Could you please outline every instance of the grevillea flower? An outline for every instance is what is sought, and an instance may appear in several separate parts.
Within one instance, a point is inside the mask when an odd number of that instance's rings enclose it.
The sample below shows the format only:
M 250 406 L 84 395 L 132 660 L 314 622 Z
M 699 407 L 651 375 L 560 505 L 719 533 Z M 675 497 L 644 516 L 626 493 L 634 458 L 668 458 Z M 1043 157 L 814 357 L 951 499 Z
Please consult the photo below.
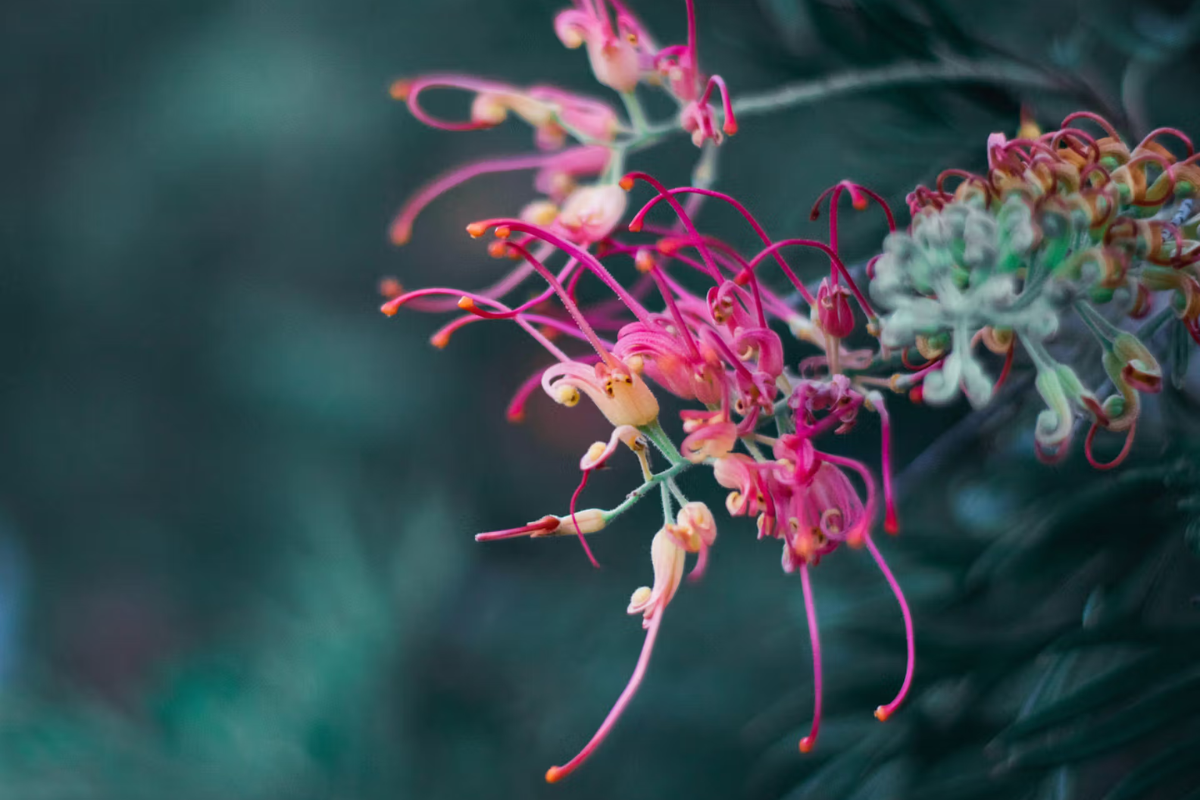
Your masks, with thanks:
M 1200 188 L 1200 158 L 1182 132 L 1162 128 L 1131 147 L 1102 119 L 1086 112 L 1069 116 L 1060 130 L 1043 134 L 1027 119 L 1015 140 L 996 133 L 986 143 L 987 172 L 945 171 L 932 190 L 920 186 L 907 197 L 912 222 L 901 232 L 885 199 L 860 184 L 841 180 L 815 200 L 811 219 L 828 203 L 829 238 L 773 238 L 742 203 L 712 188 L 714 147 L 738 128 L 724 80 L 700 71 L 693 0 L 686 0 L 687 43 L 660 47 L 621 0 L 577 0 L 554 19 L 555 34 L 568 48 L 584 48 L 598 83 L 620 93 L 625 117 L 604 101 L 549 86 L 521 87 L 467 76 L 436 75 L 395 83 L 393 91 L 423 123 L 449 131 L 483 130 L 516 118 L 533 128 L 535 152 L 467 164 L 419 189 L 395 218 L 391 238 L 405 243 L 421 210 L 442 194 L 481 174 L 532 170 L 534 195 L 520 208 L 466 226 L 472 237 L 495 233 L 486 250 L 506 268 L 480 291 L 433 287 L 404 292 L 396 281 L 384 282 L 385 314 L 405 309 L 458 314 L 430 337 L 441 348 L 459 331 L 483 320 L 515 323 L 547 352 L 552 362 L 520 381 L 506 413 L 520 422 L 538 386 L 557 404 L 576 407 L 583 396 L 613 426 L 610 436 L 589 446 L 579 461 L 580 480 L 565 513 L 477 536 L 478 541 L 574 535 L 597 567 L 588 539 L 649 494 L 660 493 L 664 520 L 650 544 L 654 584 L 634 591 L 627 612 L 642 616 L 645 638 L 632 678 L 593 737 L 573 759 L 545 775 L 553 783 L 578 768 L 610 733 L 644 678 L 665 611 L 680 590 L 688 556 L 695 556 L 694 579 L 704 575 L 716 537 L 716 521 L 706 505 L 689 500 L 678 480 L 687 471 L 707 466 L 725 490 L 727 514 L 753 520 L 759 538 L 779 540 L 784 572 L 799 573 L 813 656 L 814 715 L 800 750 L 815 747 L 822 716 L 822 667 L 812 570 L 844 545 L 869 552 L 899 604 L 907 642 L 907 665 L 896 697 L 874 711 L 880 721 L 890 718 L 907 695 L 916 668 L 913 623 L 906 599 L 871 535 L 880 516 L 886 533 L 899 532 L 891 467 L 891 419 L 883 392 L 890 390 L 936 406 L 963 394 L 977 407 L 989 403 L 1012 369 L 1018 347 L 1030 357 L 1045 406 L 1035 425 L 1036 452 L 1045 459 L 1065 456 L 1079 417 L 1092 421 L 1084 446 L 1087 459 L 1100 469 L 1117 465 L 1131 447 L 1144 394 L 1160 391 L 1164 377 L 1147 335 L 1167 323 L 1200 342 L 1200 215 L 1192 212 Z M 677 125 L 704 148 L 693 185 L 669 189 L 644 171 L 621 175 L 626 158 L 657 143 Z M 877 205 L 892 233 L 867 267 L 869 300 L 841 255 L 837 220 L 843 196 L 857 212 Z M 1102 399 L 1050 351 L 1056 334 L 1069 324 L 1088 329 L 1100 344 L 1099 364 L 1116 391 Z M 614 509 L 576 508 L 591 474 L 626 450 L 635 454 L 642 482 Z M 702 200 L 734 210 L 753 233 L 759 251 L 747 253 L 698 229 L 693 216 Z M 854 433 L 861 413 L 878 415 L 881 432 L 878 467 L 835 454 L 837 440 Z M 427 112 L 420 98 L 431 89 L 457 89 L 472 95 L 467 119 L 441 119 Z M 677 117 L 651 123 L 638 95 L 643 87 L 661 88 L 677 105 Z M 1125 435 L 1124 449 L 1107 465 L 1093 459 L 1092 444 L 1099 429 Z M 681 447 L 661 424 L 659 396 L 692 405 L 680 411 Z M 827 275 L 810 287 L 786 256 L 797 250 L 817 257 Z M 784 332 L 812 349 L 794 368 L 785 359 Z M 629 193 L 641 184 L 652 194 L 622 229 Z M 1147 320 L 1136 333 L 1127 320 Z
M 1084 111 L 1067 117 L 1061 129 L 1012 140 L 995 133 L 987 141 L 988 172 L 982 176 L 949 169 L 939 178 L 935 191 L 920 187 L 908 197 L 914 220 L 908 232 L 892 234 L 875 264 L 870 294 L 887 311 L 882 320 L 881 345 L 892 351 L 915 346 L 931 363 L 897 382 L 902 389 L 920 384 L 922 401 L 934 404 L 950 402 L 961 390 L 976 407 L 986 405 L 1010 369 L 1017 344 L 1028 354 L 1037 371 L 1036 387 L 1047 407 L 1038 420 L 1034 437 L 1039 456 L 1051 461 L 1066 456 L 1080 415 L 1092 423 L 1083 448 L 1088 461 L 1098 468 L 1116 467 L 1130 451 L 1140 406 L 1139 395 L 1161 390 L 1161 370 L 1154 355 L 1122 321 L 1142 319 L 1159 307 L 1157 318 L 1146 326 L 1153 332 L 1174 314 L 1182 330 L 1200 342 L 1200 304 L 1196 299 L 1200 242 L 1186 237 L 1197 230 L 1191 208 L 1200 183 L 1191 141 L 1179 131 L 1161 128 L 1130 148 L 1104 119 Z M 1066 323 L 1089 329 L 1100 346 L 1102 368 L 1118 392 L 1101 401 L 1086 386 L 1074 367 L 1060 362 L 1051 352 L 1051 342 Z M 1126 443 L 1114 460 L 1103 465 L 1092 456 L 1092 444 L 1098 428 L 1124 434 Z M 994 381 L 972 349 L 980 342 L 1004 358 L 1000 379 Z M 1086 120 L 1103 132 L 1098 137 L 1076 126 Z M 945 186 L 950 177 L 961 180 L 952 193 Z M 1156 302 L 1155 293 L 1172 295 L 1165 303 Z

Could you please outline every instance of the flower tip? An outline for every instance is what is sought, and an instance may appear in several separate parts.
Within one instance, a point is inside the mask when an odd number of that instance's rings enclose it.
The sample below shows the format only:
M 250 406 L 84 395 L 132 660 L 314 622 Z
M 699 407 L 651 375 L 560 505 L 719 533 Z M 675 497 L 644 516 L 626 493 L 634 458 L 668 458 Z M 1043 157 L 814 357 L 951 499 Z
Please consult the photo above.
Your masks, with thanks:
M 889 534 L 894 535 L 898 534 L 899 528 L 897 517 L 894 509 L 889 508 L 885 518 L 884 527 L 885 531 Z
M 391 242 L 396 246 L 405 246 L 411 239 L 412 231 L 410 225 L 396 225 L 391 230 L 389 236 Z
M 855 210 L 861 211 L 866 210 L 868 204 L 866 196 L 861 194 L 855 193 L 852 197 L 852 205 Z
M 643 223 L 641 219 L 636 218 L 630 222 L 628 226 L 628 231 L 636 233 L 641 231 L 643 227 Z
M 399 79 L 392 82 L 388 88 L 388 92 L 391 98 L 397 101 L 406 101 L 409 95 L 411 88 L 411 81 L 404 79 Z
M 445 331 L 440 331 L 431 337 L 430 342 L 436 349 L 445 349 L 448 345 L 450 338 L 449 333 Z
M 923 384 L 918 384 L 909 391 L 908 395 L 911 402 L 918 405 L 923 404 Z
M 489 227 L 487 223 L 483 222 L 474 222 L 466 226 L 466 229 L 469 235 L 473 238 L 479 238 L 485 234 Z
M 885 722 L 890 718 L 891 712 L 884 706 L 878 706 L 873 715 L 881 722 Z
M 495 236 L 499 239 L 508 239 L 511 235 L 512 232 L 510 227 L 506 226 L 498 226 L 495 231 Z
M 476 308 L 475 302 L 469 297 L 463 296 L 457 302 L 457 306 L 461 309 L 472 313 Z
M 552 784 L 558 782 L 563 777 L 565 777 L 565 771 L 561 768 L 557 766 L 553 766 L 547 770 L 545 777 L 546 782 Z
M 752 274 L 749 270 L 744 269 L 736 275 L 734 279 L 734 283 L 739 286 L 744 286 L 750 282 Z
M 506 416 L 508 422 L 515 425 L 523 423 L 525 419 L 525 414 L 523 410 L 510 411 Z
M 810 753 L 815 745 L 815 739 L 811 736 L 806 736 L 799 741 L 799 748 L 800 752 L 806 754 Z
M 647 250 L 640 249 L 635 257 L 635 266 L 638 271 L 642 273 L 648 273 L 654 270 L 656 264 L 653 258 Z
M 401 297 L 396 297 L 383 304 L 380 309 L 382 313 L 389 317 L 395 316 L 398 311 L 401 304 Z
M 634 185 L 634 179 L 628 175 L 621 178 L 619 182 L 620 188 L 627 192 L 632 190 Z
M 379 283 L 379 293 L 384 297 L 390 300 L 400 296 L 403 292 L 402 284 L 395 278 L 390 276 L 381 279 Z
M 734 136 L 738 131 L 738 125 L 736 121 L 737 120 L 729 119 L 724 122 L 723 131 L 727 136 Z

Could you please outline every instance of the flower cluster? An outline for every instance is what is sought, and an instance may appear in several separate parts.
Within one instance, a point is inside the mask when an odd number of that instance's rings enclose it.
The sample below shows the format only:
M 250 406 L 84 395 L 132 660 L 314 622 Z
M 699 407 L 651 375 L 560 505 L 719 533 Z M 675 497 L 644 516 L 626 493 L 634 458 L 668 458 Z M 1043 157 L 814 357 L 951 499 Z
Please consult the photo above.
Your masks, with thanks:
M 929 362 L 920 378 L 906 377 L 902 385 L 918 387 L 925 403 L 947 403 L 961 391 L 977 407 L 990 401 L 995 387 L 973 350 L 978 343 L 1005 360 L 1001 380 L 1006 376 L 1018 343 L 1037 369 L 1036 386 L 1047 406 L 1037 421 L 1035 440 L 1039 456 L 1050 461 L 1066 457 L 1079 414 L 1091 423 L 1084 447 L 1087 460 L 1098 468 L 1113 468 L 1129 453 L 1139 413 L 1140 394 L 1160 391 L 1163 372 L 1142 337 L 1119 326 L 1122 318 L 1138 320 L 1158 312 L 1147 333 L 1174 317 L 1193 338 L 1200 342 L 1200 287 L 1196 265 L 1200 255 L 1193 198 L 1200 189 L 1200 169 L 1189 138 L 1174 129 L 1157 129 L 1131 148 L 1103 118 L 1082 111 L 1066 118 L 1061 129 L 1041 134 L 1034 128 L 1012 141 L 998 133 L 988 139 L 988 170 L 983 176 L 952 169 L 941 174 L 934 191 L 921 186 L 907 198 L 913 219 L 909 232 L 890 235 L 875 265 L 869 294 L 885 311 L 881 319 L 881 344 L 887 349 L 916 348 Z M 1070 318 L 1092 331 L 1102 349 L 1101 367 L 1116 391 L 1102 401 L 1073 367 L 1054 358 L 1046 345 Z M 1092 443 L 1098 428 L 1125 434 L 1125 446 L 1112 462 L 1101 464 L 1092 456 Z M 1076 126 L 1086 121 L 1098 126 L 1099 136 Z M 952 192 L 945 185 L 952 177 L 961 180 Z M 1178 155 L 1162 143 L 1167 140 L 1184 153 Z
M 521 383 L 507 409 L 510 421 L 520 422 L 536 389 L 568 408 L 586 398 L 613 427 L 609 437 L 590 446 L 579 461 L 580 481 L 565 510 L 510 529 L 478 534 L 477 541 L 573 536 L 596 565 L 588 539 L 652 492 L 660 494 L 664 520 L 649 542 L 653 581 L 632 593 L 627 612 L 641 617 L 646 639 L 632 677 L 597 732 L 575 757 L 545 775 L 553 783 L 583 764 L 610 732 L 643 680 L 667 608 L 682 585 L 689 556 L 695 556 L 691 579 L 703 576 L 716 540 L 716 520 L 706 505 L 688 499 L 677 479 L 698 466 L 710 467 L 730 516 L 753 519 L 758 537 L 779 542 L 784 572 L 799 573 L 812 647 L 815 701 L 811 730 L 799 742 L 804 753 L 816 744 L 822 713 L 822 668 L 811 569 L 844 545 L 869 552 L 899 604 L 907 639 L 907 667 L 896 696 L 875 710 L 880 721 L 892 715 L 909 691 L 914 669 L 913 622 L 903 592 L 871 536 L 879 518 L 889 534 L 899 530 L 892 484 L 887 389 L 938 405 L 963 393 L 975 405 L 987 404 L 1012 367 L 1018 343 L 1030 355 L 1047 409 L 1037 421 L 1038 454 L 1065 456 L 1077 413 L 1093 420 L 1084 450 L 1091 457 L 1097 428 L 1127 433 L 1126 454 L 1138 416 L 1139 394 L 1161 388 L 1161 369 L 1147 346 L 1119 322 L 1153 313 L 1158 294 L 1174 295 L 1154 319 L 1175 318 L 1200 340 L 1197 226 L 1190 199 L 1200 187 L 1200 170 L 1188 139 L 1175 130 L 1156 131 L 1131 150 L 1104 121 L 1088 113 L 1071 115 L 1060 130 L 1042 135 L 1028 123 L 1013 141 L 997 133 L 989 141 L 987 175 L 948 170 L 932 191 L 921 186 L 907 198 L 913 223 L 901 233 L 885 200 L 867 188 L 844 180 L 817 199 L 812 218 L 828 203 L 829 237 L 773 240 L 741 202 L 711 188 L 713 148 L 737 127 L 723 80 L 699 72 L 693 3 L 687 0 L 687 44 L 661 47 L 619 0 L 578 0 L 555 18 L 555 31 L 566 47 L 585 48 L 596 80 L 620 93 L 626 116 L 603 101 L 542 85 L 525 89 L 481 79 L 441 75 L 396 83 L 393 90 L 423 122 L 451 131 L 489 128 L 514 115 L 532 126 L 540 153 L 467 165 L 417 191 L 393 224 L 393 239 L 407 241 L 414 217 L 434 198 L 479 173 L 534 169 L 538 198 L 517 213 L 473 222 L 466 229 L 476 239 L 493 233 L 487 252 L 510 268 L 496 282 L 476 292 L 438 286 L 408 292 L 386 281 L 384 311 L 461 312 L 431 337 L 442 348 L 459 329 L 485 319 L 520 325 L 554 360 Z M 877 205 L 892 231 L 881 254 L 867 265 L 870 300 L 839 255 L 838 212 L 843 197 L 859 212 Z M 1070 311 L 1101 340 L 1105 370 L 1117 393 L 1101 402 L 1072 368 L 1053 359 L 1046 347 Z M 692 185 L 669 189 L 645 172 L 625 172 L 625 157 L 682 128 L 704 150 Z M 635 455 L 643 481 L 614 509 L 576 507 L 591 474 L 624 450 Z M 752 255 L 697 229 L 693 216 L 705 200 L 732 207 L 762 244 Z M 854 431 L 863 412 L 879 417 L 881 435 L 879 469 L 834 453 L 831 442 Z M 433 118 L 419 102 L 423 92 L 439 86 L 474 93 L 469 120 Z M 647 120 L 636 93 L 643 84 L 661 88 L 678 103 L 678 117 L 657 125 Z M 812 287 L 803 282 L 784 254 L 791 247 L 817 253 L 830 272 Z M 664 430 L 660 396 L 687 405 L 678 414 L 679 444 Z M 1004 362 L 995 384 L 972 349 L 980 343 Z M 782 333 L 812 347 L 812 354 L 790 367 Z M 626 224 L 627 196 L 641 183 L 651 194 Z M 1158 141 L 1170 136 L 1188 151 L 1181 160 Z M 1071 124 L 1087 118 L 1107 134 L 1096 137 Z M 526 300 L 512 300 L 533 279 L 543 287 Z M 656 206 L 667 222 L 647 222 Z M 913 346 L 926 363 L 910 363 Z
M 800 744 L 806 753 L 816 742 L 821 715 L 820 639 L 808 569 L 844 544 L 871 553 L 899 602 L 909 642 L 907 670 L 898 695 L 875 712 L 882 721 L 896 709 L 908 690 L 913 670 L 912 622 L 904 596 L 870 535 L 882 505 L 887 531 L 898 530 L 888 462 L 890 423 L 882 394 L 844 370 L 869 364 L 871 355 L 843 344 L 856 328 L 856 309 L 874 326 L 877 316 L 837 252 L 837 204 L 844 194 L 860 209 L 873 199 L 892 216 L 880 197 L 852 183 L 840 184 L 831 191 L 831 241 L 792 239 L 773 242 L 749 211 L 731 197 L 699 185 L 669 190 L 645 172 L 614 173 L 631 141 L 644 141 L 663 128 L 643 121 L 634 90 L 641 81 L 661 86 L 680 103 L 679 125 L 698 143 L 714 145 L 736 128 L 722 80 L 699 75 L 692 4 L 688 2 L 688 45 L 659 48 L 622 4 L 583 0 L 557 18 L 556 31 L 567 46 L 586 46 L 596 79 L 622 93 L 631 119 L 624 123 L 607 105 L 543 86 L 526 91 L 488 82 L 440 76 L 408 82 L 396 89 L 423 121 L 450 129 L 475 129 L 496 124 L 512 112 L 534 126 L 546 155 L 469 166 L 418 191 L 393 228 L 394 239 L 406 240 L 415 213 L 437 194 L 475 174 L 505 168 L 538 168 L 538 188 L 547 195 L 516 215 L 473 222 L 466 229 L 475 238 L 494 232 L 490 255 L 516 264 L 492 286 L 477 292 L 435 287 L 406 292 L 390 282 L 384 313 L 406 309 L 465 312 L 434 333 L 433 343 L 444 347 L 457 330 L 478 320 L 507 320 L 519 325 L 555 359 L 518 388 L 508 411 L 511 421 L 523 419 L 529 395 L 540 386 L 555 402 L 571 408 L 585 398 L 610 422 L 612 435 L 590 447 L 580 460 L 581 480 L 564 515 L 548 515 L 520 527 L 480 534 L 478 540 L 574 535 L 595 564 L 588 538 L 656 489 L 661 495 L 665 518 L 650 545 L 654 584 L 634 591 L 627 612 L 641 615 L 646 633 L 642 653 L 628 685 L 591 741 L 569 762 L 546 773 L 552 783 L 570 773 L 590 755 L 613 727 L 643 678 L 667 606 L 681 585 L 687 557 L 694 554 L 693 580 L 704 574 L 716 536 L 716 521 L 705 504 L 688 500 L 676 478 L 697 465 L 710 466 L 718 484 L 728 490 L 727 511 L 755 520 L 758 536 L 780 541 L 785 572 L 800 572 L 813 650 L 816 699 L 812 729 Z M 589 476 L 620 450 L 630 450 L 638 461 L 644 482 L 616 509 L 576 508 Z M 868 466 L 817 448 L 817 441 L 851 433 L 863 409 L 878 414 L 883 427 L 882 491 Z M 690 212 L 704 199 L 725 202 L 741 214 L 763 245 L 749 258 L 730 244 L 697 231 Z M 432 118 L 419 103 L 422 90 L 451 84 L 477 92 L 470 121 L 457 124 Z M 830 274 L 813 292 L 802 282 L 782 253 L 791 246 L 815 249 L 830 265 Z M 683 438 L 678 448 L 659 422 L 661 392 L 696 405 L 679 413 Z M 817 352 L 794 371 L 786 367 L 781 330 L 814 344 Z M 629 235 L 617 235 L 628 195 L 642 181 L 654 194 L 628 223 Z M 800 300 L 800 307 L 765 284 L 758 274 L 768 263 L 779 268 Z M 612 298 L 589 304 L 579 298 L 583 280 L 597 282 Z M 507 300 L 535 277 L 547 287 L 522 303 Z M 671 224 L 648 224 L 647 215 L 660 203 L 673 214 Z M 714 88 L 722 94 L 720 113 L 709 104 Z M 598 176 L 598 183 L 578 185 L 574 179 Z M 656 473 L 651 457 L 667 462 Z
M 549 86 L 521 87 L 466 75 L 438 74 L 393 82 L 391 97 L 406 102 L 413 115 L 426 124 L 449 132 L 489 129 L 514 116 L 533 128 L 537 153 L 470 163 L 438 178 L 416 192 L 391 223 L 391 239 L 401 245 L 410 239 L 415 218 L 436 198 L 472 178 L 489 173 L 535 170 L 534 188 L 540 195 L 520 212 L 521 219 L 554 229 L 570 241 L 582 244 L 598 243 L 613 231 L 625 212 L 625 195 L 615 187 L 626 152 L 648 146 L 678 126 L 690 134 L 695 145 L 720 144 L 725 136 L 736 133 L 737 124 L 725 83 L 719 76 L 705 76 L 699 69 L 693 0 L 687 0 L 687 44 L 659 47 L 640 21 L 618 0 L 575 0 L 574 7 L 558 13 L 553 29 L 566 48 L 585 48 L 596 81 L 618 92 L 629 116 L 625 120 L 609 102 Z M 467 120 L 444 120 L 426 111 L 421 96 L 434 89 L 457 89 L 473 95 Z M 677 121 L 650 126 L 635 90 L 643 84 L 661 88 L 679 107 Z M 713 107 L 714 93 L 720 96 L 719 108 Z

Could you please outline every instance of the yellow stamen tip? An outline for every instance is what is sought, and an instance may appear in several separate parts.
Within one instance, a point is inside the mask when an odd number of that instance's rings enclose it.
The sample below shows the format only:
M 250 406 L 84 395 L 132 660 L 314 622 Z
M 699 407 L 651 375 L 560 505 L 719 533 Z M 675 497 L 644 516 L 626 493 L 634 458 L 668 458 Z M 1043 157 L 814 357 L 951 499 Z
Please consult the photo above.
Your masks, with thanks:
M 630 176 L 625 176 L 619 181 L 619 185 L 623 190 L 628 192 L 632 190 L 634 185 L 634 181 Z
M 890 716 L 890 714 L 884 706 L 879 706 L 874 713 L 875 717 L 881 722 L 884 722 L 888 720 Z
M 481 222 L 474 222 L 465 227 L 469 235 L 473 238 L 478 238 L 485 234 L 489 226 L 485 223 Z
M 547 783 L 555 783 L 563 777 L 563 770 L 556 766 L 554 766 L 547 770 L 545 777 Z
M 468 311 L 475 309 L 476 305 L 472 299 L 464 296 L 460 298 L 457 304 L 459 308 Z
M 495 231 L 495 236 L 500 239 L 506 239 L 510 237 L 512 232 L 508 226 L 498 226 Z

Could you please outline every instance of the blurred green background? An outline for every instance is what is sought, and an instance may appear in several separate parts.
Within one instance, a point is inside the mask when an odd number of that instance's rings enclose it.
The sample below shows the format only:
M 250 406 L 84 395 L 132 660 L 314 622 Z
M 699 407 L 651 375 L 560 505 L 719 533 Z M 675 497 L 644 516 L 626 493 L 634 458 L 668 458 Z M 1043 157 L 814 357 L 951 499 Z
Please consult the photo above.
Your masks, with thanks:
M 981 780 L 944 797 L 978 796 L 1009 757 L 986 745 L 1007 722 L 1003 713 L 948 728 L 940 708 L 976 708 L 950 690 L 1003 663 L 1013 684 L 979 683 L 1017 707 L 1030 698 L 1050 641 L 1080 627 L 1085 606 L 1122 589 L 1143 557 L 1172 565 L 1158 621 L 1194 625 L 1186 598 L 1197 577 L 1183 550 L 1192 478 L 1188 394 L 1158 406 L 1130 462 L 1159 470 L 1140 480 L 1038 466 L 1030 457 L 1030 415 L 1019 401 L 985 418 L 901 408 L 897 467 L 916 462 L 903 481 L 906 536 L 883 542 L 926 627 L 909 716 L 878 727 L 870 711 L 893 694 L 903 670 L 902 625 L 884 584 L 860 553 L 837 553 L 815 575 L 835 715 L 818 755 L 806 763 L 794 749 L 811 703 L 810 663 L 799 587 L 778 570 L 778 549 L 725 517 L 709 575 L 672 605 L 650 673 L 627 717 L 584 771 L 552 788 L 541 777 L 585 743 L 632 670 L 642 631 L 623 611 L 631 590 L 651 580 L 647 555 L 656 509 L 640 509 L 593 543 L 604 569 L 593 571 L 571 540 L 475 546 L 471 534 L 565 511 L 580 454 L 605 431 L 600 415 L 534 398 L 525 426 L 504 422 L 506 398 L 541 361 L 514 325 L 468 326 L 440 353 L 426 341 L 439 322 L 421 314 L 379 315 L 378 279 L 393 274 L 406 285 L 486 285 L 498 268 L 461 229 L 477 217 L 516 211 L 530 195 L 527 176 L 489 178 L 447 196 L 417 222 L 413 244 L 399 251 L 385 237 L 391 215 L 418 184 L 466 158 L 529 148 L 520 126 L 472 135 L 425 130 L 385 92 L 392 78 L 446 69 L 594 91 L 583 55 L 562 49 L 550 24 L 561 4 L 534 0 L 195 0 L 11 1 L 0 10 L 0 65 L 6 106 L 0 127 L 3 363 L 0 426 L 0 798 L 397 798 L 919 796 L 936 782 Z M 1035 94 L 977 83 L 858 94 L 747 123 L 722 150 L 719 186 L 743 199 L 776 235 L 822 235 L 807 209 L 823 188 L 844 176 L 870 184 L 900 208 L 905 191 L 948 167 L 981 168 L 987 133 L 1015 130 L 1022 102 L 1050 126 L 1075 106 L 1107 103 L 1128 129 L 1171 123 L 1197 134 L 1195 16 L 1185 3 L 699 0 L 702 63 L 726 76 L 735 95 L 828 73 L 938 56 L 1016 58 L 1073 76 L 1070 90 Z M 1089 799 L 1130 769 L 1123 744 L 1069 761 L 1043 756 L 999 797 L 1034 796 L 1073 785 Z M 1091 522 L 1067 515 L 1065 544 L 1007 574 L 993 562 L 1061 508 L 1086 491 Z M 685 182 L 695 152 L 683 137 L 635 161 L 670 183 Z M 663 42 L 684 38 L 683 0 L 643 0 L 634 6 Z M 872 213 L 847 220 L 845 249 L 858 260 L 874 253 L 886 228 Z M 612 506 L 638 479 L 630 463 L 591 483 L 583 505 Z M 750 246 L 734 219 L 712 208 L 705 227 Z M 1056 673 L 1061 694 L 1090 669 L 1084 657 Z M 877 431 L 868 421 L 846 452 L 870 456 Z M 722 503 L 707 478 L 692 476 L 685 487 L 699 499 Z M 1025 642 L 1022 624 L 1033 613 L 1047 623 Z M 848 788 L 811 780 L 826 765 Z M 994 631 L 999 654 L 969 638 Z

